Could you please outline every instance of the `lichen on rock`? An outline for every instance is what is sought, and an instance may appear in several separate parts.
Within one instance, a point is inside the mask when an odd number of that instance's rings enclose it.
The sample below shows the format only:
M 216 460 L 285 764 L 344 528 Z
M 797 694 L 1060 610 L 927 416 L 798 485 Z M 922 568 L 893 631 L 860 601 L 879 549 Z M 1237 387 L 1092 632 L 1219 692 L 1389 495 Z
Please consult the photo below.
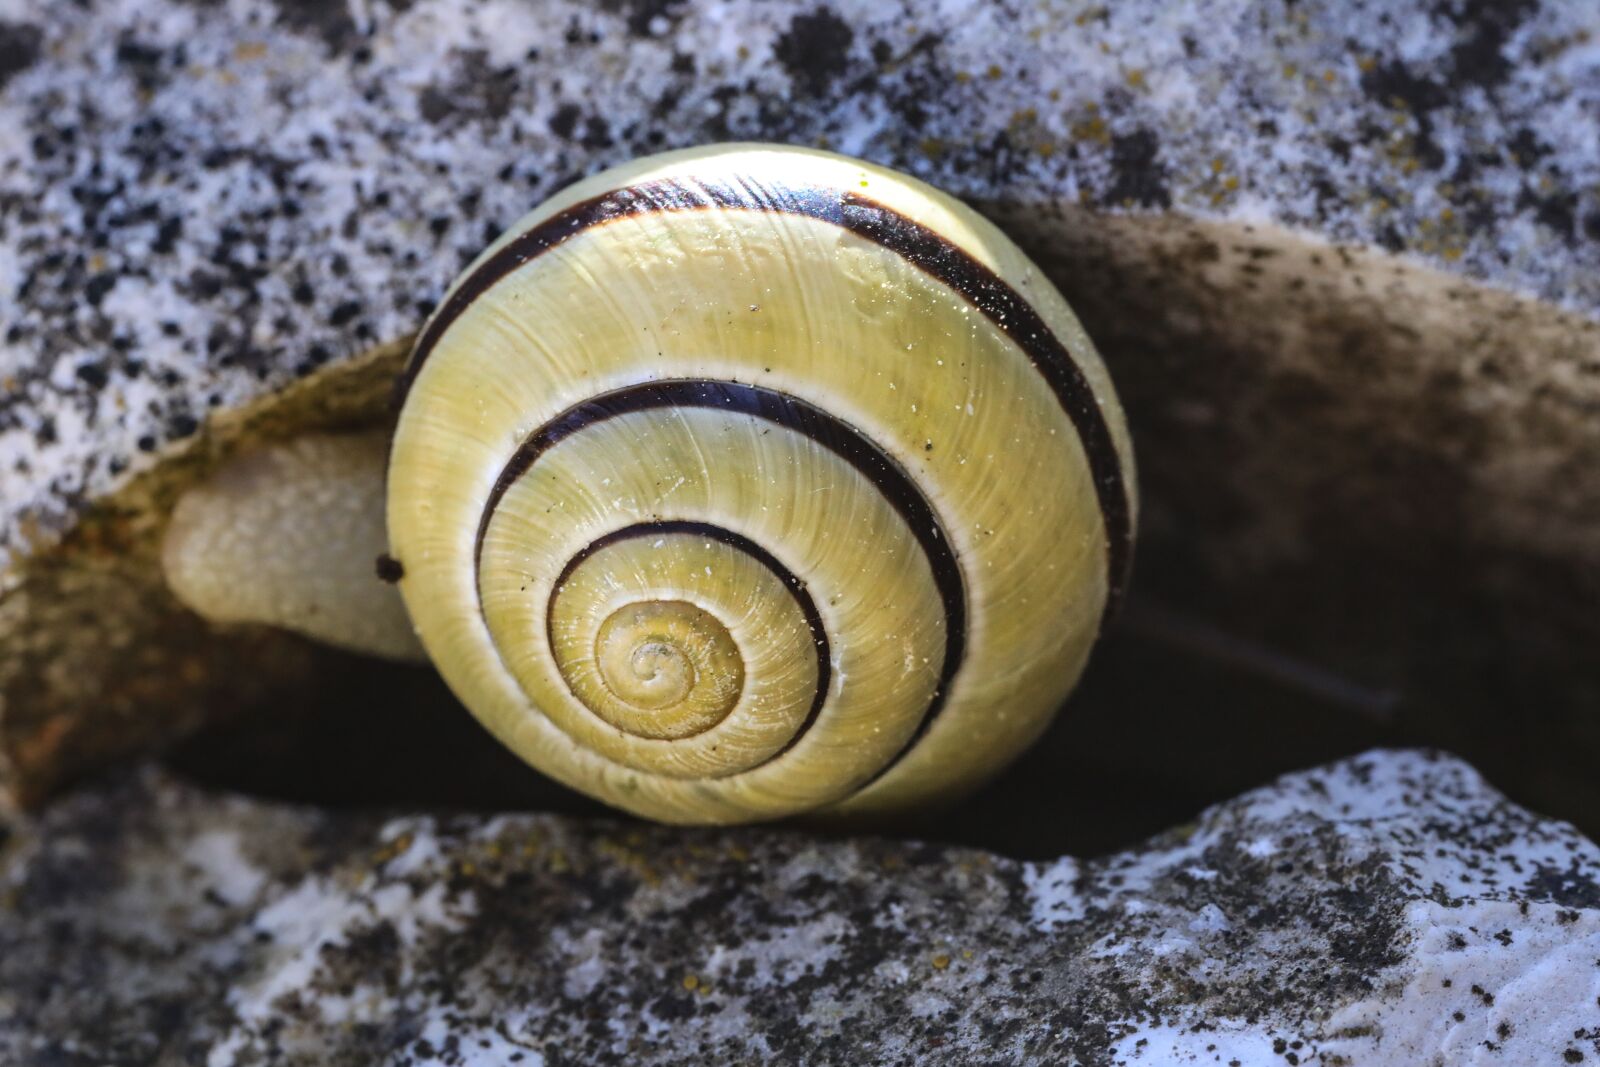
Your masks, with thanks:
M 663 1062 L 929 1062 L 1384 1065 L 1579 1062 L 1599 1055 L 1600 850 L 1571 829 L 1508 804 L 1462 762 L 1426 752 L 1377 752 L 1286 778 L 1203 813 L 1193 824 L 1107 858 L 1023 863 L 972 850 L 909 841 L 821 839 L 791 832 L 675 830 L 527 815 L 334 814 L 206 794 L 150 771 L 64 801 L 44 816 L 15 824 L 0 876 L 0 1056 L 21 1063 L 75 1055 L 110 1065 L 195 1059 L 219 1067 L 272 1063 L 389 1062 L 409 1064 Z

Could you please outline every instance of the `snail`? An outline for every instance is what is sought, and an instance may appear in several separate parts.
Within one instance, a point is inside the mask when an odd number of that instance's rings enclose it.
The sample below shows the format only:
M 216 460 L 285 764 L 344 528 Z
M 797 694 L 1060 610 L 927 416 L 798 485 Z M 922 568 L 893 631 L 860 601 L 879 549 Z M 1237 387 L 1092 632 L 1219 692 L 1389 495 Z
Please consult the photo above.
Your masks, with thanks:
M 465 706 L 503 743 L 542 772 L 619 808 L 671 823 L 732 823 L 814 812 L 884 814 L 962 795 L 996 772 L 1035 739 L 1065 700 L 1128 576 L 1137 511 L 1132 445 L 1107 371 L 1065 300 L 1011 241 L 967 206 L 905 175 L 824 151 L 726 144 L 639 159 L 571 186 L 515 224 L 462 273 L 423 326 L 397 388 L 399 413 L 387 454 L 385 576 L 397 586 L 421 646 Z M 415 654 L 387 626 L 384 653 Z

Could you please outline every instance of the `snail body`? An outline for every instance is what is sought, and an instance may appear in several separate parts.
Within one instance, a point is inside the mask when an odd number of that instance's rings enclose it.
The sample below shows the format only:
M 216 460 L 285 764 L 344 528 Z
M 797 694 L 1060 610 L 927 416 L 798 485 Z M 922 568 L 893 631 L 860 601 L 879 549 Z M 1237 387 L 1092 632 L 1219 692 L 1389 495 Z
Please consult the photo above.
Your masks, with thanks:
M 403 404 L 389 459 L 386 518 L 401 591 L 423 645 L 459 697 L 496 736 L 534 766 L 613 805 L 670 822 L 735 822 L 827 809 L 885 811 L 968 790 L 1016 755 L 1043 729 L 1075 681 L 1128 565 L 1135 511 L 1131 447 L 1106 371 L 1064 301 L 1018 249 L 974 212 L 912 179 L 829 153 L 736 144 L 642 159 L 581 182 L 520 221 L 465 271 L 424 327 L 402 382 Z

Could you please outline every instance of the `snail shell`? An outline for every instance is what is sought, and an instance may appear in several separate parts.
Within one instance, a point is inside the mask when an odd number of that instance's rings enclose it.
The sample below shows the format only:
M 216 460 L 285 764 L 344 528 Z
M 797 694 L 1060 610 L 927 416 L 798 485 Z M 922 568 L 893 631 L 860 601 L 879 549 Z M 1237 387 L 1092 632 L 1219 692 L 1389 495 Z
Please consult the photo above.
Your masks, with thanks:
M 962 793 L 1004 765 L 1040 733 L 1072 687 L 1128 570 L 1135 517 L 1134 472 L 1126 428 L 1105 369 L 1064 300 L 1008 238 L 961 203 L 903 175 L 824 152 L 738 144 L 647 157 L 579 183 L 520 220 L 461 275 L 422 331 L 400 386 L 403 404 L 390 456 L 386 519 L 402 592 L 424 646 L 458 696 L 496 736 L 528 762 L 567 784 L 635 813 L 673 822 L 741 822 L 825 809 L 883 813 Z

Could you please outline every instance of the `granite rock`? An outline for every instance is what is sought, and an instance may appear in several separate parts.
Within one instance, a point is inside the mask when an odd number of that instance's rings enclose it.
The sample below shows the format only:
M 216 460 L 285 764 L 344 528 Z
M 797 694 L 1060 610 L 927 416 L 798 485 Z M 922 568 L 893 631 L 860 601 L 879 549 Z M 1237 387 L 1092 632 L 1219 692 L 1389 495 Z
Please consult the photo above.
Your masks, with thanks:
M 315 651 L 269 634 L 210 631 L 167 597 L 151 549 L 176 491 L 250 438 L 383 423 L 383 386 L 408 337 L 457 269 L 500 229 L 572 177 L 650 150 L 736 137 L 825 145 L 909 170 L 988 211 L 1034 253 L 1070 299 L 1111 364 L 1136 437 L 1145 505 L 1134 607 L 1150 600 L 1403 696 L 1396 731 L 1469 754 L 1521 797 L 1600 827 L 1593 656 L 1600 614 L 1600 16 L 1588 0 L 1340 0 L 1090 3 L 757 2 L 441 0 L 95 0 L 51 8 L 0 0 L 0 557 L 0 757 L 25 800 L 128 750 L 159 744 L 248 697 L 239 680 L 266 677 L 290 694 L 328 670 Z
M 1600 849 L 1569 828 L 1510 805 L 1459 760 L 1421 751 L 1378 751 L 1321 769 L 1289 775 L 1132 850 L 1096 859 L 1027 863 L 935 844 L 875 839 L 829 840 L 784 830 L 696 832 L 529 815 L 340 815 L 202 792 L 151 770 L 67 799 L 43 816 L 13 823 L 0 876 L 0 1059 L 21 1064 L 529 1064 L 714 1062 L 1332 1065 L 1569 1064 L 1600 1059 Z

